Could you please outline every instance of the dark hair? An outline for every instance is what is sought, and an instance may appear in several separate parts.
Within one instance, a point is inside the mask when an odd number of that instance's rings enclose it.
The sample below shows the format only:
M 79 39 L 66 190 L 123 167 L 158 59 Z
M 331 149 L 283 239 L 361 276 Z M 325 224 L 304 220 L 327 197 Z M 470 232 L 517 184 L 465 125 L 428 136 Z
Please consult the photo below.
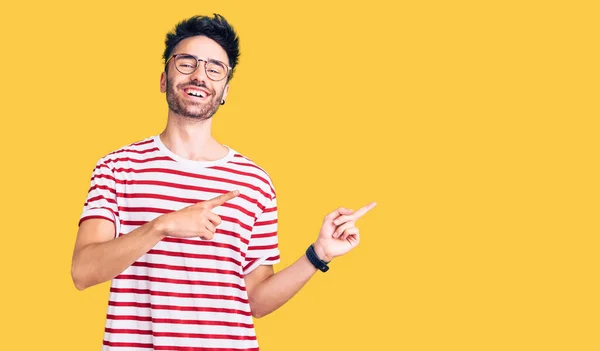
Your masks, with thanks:
M 214 14 L 214 17 L 202 16 L 195 16 L 183 20 L 177 24 L 173 30 L 166 35 L 165 44 L 165 49 L 163 55 L 164 64 L 168 60 L 176 45 L 184 39 L 195 36 L 205 36 L 217 42 L 226 52 L 229 60 L 229 64 L 232 68 L 227 79 L 230 80 L 233 76 L 234 70 L 238 62 L 240 54 L 239 51 L 239 39 L 233 27 L 226 21 L 224 17 L 218 14 Z

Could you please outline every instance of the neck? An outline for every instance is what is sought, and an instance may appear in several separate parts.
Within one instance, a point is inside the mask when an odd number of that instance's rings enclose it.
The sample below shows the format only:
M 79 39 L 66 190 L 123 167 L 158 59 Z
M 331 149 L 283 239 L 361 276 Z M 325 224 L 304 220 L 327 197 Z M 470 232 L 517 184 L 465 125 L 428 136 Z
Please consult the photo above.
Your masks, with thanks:
M 160 135 L 161 140 L 166 147 L 174 153 L 183 158 L 195 161 L 210 161 L 217 160 L 227 155 L 228 149 L 216 141 L 211 134 L 212 118 L 205 120 L 199 120 L 174 114 L 171 110 L 169 112 L 166 129 Z

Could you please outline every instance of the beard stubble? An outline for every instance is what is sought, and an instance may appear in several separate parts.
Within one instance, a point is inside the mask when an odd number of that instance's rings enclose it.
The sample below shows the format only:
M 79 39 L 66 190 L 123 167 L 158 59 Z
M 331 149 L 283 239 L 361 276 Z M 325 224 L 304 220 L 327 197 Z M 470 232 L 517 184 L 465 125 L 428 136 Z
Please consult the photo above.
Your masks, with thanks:
M 195 103 L 191 101 L 187 101 L 176 94 L 172 81 L 167 79 L 167 92 L 166 97 L 168 106 L 171 111 L 178 115 L 200 121 L 202 121 L 210 119 L 218 109 L 223 96 L 223 91 L 218 97 L 214 92 L 204 85 L 196 82 L 189 82 L 180 84 L 180 86 L 195 86 L 203 88 L 210 91 L 211 95 L 211 99 L 207 102 L 203 103 Z

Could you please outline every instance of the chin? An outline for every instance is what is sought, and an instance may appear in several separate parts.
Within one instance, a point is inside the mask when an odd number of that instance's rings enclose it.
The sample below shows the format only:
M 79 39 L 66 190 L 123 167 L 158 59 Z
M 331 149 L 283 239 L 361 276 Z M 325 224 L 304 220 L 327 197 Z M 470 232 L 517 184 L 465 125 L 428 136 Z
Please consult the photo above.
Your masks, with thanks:
M 199 111 L 196 109 L 192 109 L 194 110 L 187 109 L 186 112 L 186 116 L 194 119 L 203 120 L 209 119 L 212 115 L 213 114 L 209 114 L 208 111 L 203 110 Z

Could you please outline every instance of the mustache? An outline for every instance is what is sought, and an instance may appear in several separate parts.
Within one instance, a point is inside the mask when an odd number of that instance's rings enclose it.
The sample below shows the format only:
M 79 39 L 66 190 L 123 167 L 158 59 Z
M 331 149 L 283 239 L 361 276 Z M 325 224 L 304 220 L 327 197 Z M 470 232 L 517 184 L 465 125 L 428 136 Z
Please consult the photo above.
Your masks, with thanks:
M 208 88 L 205 83 L 201 82 L 191 81 L 190 82 L 178 84 L 178 88 L 188 87 L 189 86 L 193 86 L 203 88 L 207 90 L 212 92 L 212 89 Z

